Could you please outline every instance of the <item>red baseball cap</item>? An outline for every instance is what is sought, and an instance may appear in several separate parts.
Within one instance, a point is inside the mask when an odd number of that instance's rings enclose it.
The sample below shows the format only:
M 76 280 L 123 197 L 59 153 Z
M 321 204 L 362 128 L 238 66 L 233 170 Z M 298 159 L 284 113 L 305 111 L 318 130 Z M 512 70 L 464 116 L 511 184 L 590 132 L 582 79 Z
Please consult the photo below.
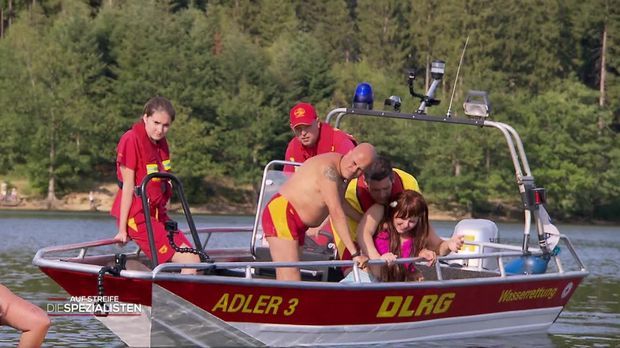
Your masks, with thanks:
M 311 104 L 302 102 L 295 105 L 290 111 L 290 124 L 292 128 L 296 127 L 298 125 L 309 125 L 313 123 L 317 119 L 317 115 L 314 108 Z

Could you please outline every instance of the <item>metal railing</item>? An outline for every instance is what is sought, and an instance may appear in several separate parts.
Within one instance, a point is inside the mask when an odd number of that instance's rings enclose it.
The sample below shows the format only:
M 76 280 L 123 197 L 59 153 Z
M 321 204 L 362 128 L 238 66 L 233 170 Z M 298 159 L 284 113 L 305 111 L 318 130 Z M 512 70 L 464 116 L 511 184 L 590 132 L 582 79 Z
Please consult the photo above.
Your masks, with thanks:
M 361 282 L 360 269 L 356 263 L 350 260 L 343 261 L 311 261 L 289 262 L 258 262 L 254 261 L 244 262 L 217 262 L 209 264 L 186 264 L 168 263 L 157 266 L 153 271 L 153 279 L 157 278 L 159 274 L 166 271 L 177 270 L 185 268 L 193 268 L 201 270 L 243 270 L 245 279 L 253 279 L 257 269 L 288 267 L 294 267 L 302 269 L 316 269 L 332 267 L 352 267 L 355 282 Z M 451 254 L 446 256 L 438 257 L 434 267 L 436 277 L 438 281 L 444 280 L 442 264 L 448 264 L 452 261 L 461 260 L 473 260 L 496 259 L 499 265 L 498 269 L 484 269 L 480 261 L 476 267 L 465 267 L 467 271 L 479 271 L 489 273 L 496 273 L 497 277 L 504 278 L 511 275 L 505 272 L 504 263 L 505 258 L 515 258 L 523 256 L 520 247 L 496 243 L 471 241 L 464 244 L 480 247 L 481 252 L 476 254 Z M 577 271 L 582 272 L 587 271 L 585 266 L 575 251 L 573 245 L 565 235 L 559 236 L 564 243 L 577 265 Z M 557 272 L 547 272 L 543 274 L 529 274 L 526 276 L 542 276 L 556 273 L 561 274 L 566 272 L 558 256 L 552 256 L 557 267 Z M 400 258 L 394 262 L 398 264 L 410 263 L 423 264 L 428 261 L 420 257 L 413 258 Z M 368 265 L 385 265 L 385 260 L 369 260 Z M 531 249 L 531 256 L 542 256 L 543 252 L 539 249 Z M 508 251 L 484 253 L 485 248 L 503 249 Z
M 76 250 L 79 250 L 79 254 L 75 257 L 79 258 L 83 258 L 87 255 L 87 251 L 90 249 L 103 246 L 123 243 L 113 239 L 105 239 L 103 240 L 99 240 L 65 245 L 45 247 L 37 251 L 35 258 L 42 258 L 51 253 L 58 252 L 64 252 Z M 252 232 L 252 226 L 241 226 L 239 227 L 214 227 L 200 228 L 196 229 L 198 234 L 206 234 L 205 242 L 200 242 L 204 249 L 207 246 L 210 236 L 215 233 L 217 234 L 222 233 L 247 233 Z M 136 245 L 136 250 L 130 253 L 140 253 L 140 248 Z
M 152 272 L 138 272 L 143 274 L 138 277 L 156 280 L 161 273 L 186 268 L 217 270 L 242 270 L 245 279 L 253 279 L 257 270 L 266 269 L 274 269 L 280 267 L 294 267 L 306 270 L 313 270 L 322 271 L 331 267 L 352 267 L 355 282 L 361 282 L 360 272 L 364 272 L 352 261 L 331 261 L 273 262 L 244 261 L 240 262 L 222 262 L 191 264 L 167 263 L 156 266 Z M 477 271 L 484 272 L 487 278 L 492 272 L 494 277 L 504 278 L 511 275 L 506 272 L 504 267 L 506 258 L 515 258 L 523 256 L 520 247 L 516 246 L 489 242 L 465 241 L 466 245 L 478 246 L 480 253 L 473 254 L 452 254 L 438 258 L 433 268 L 438 281 L 444 281 L 444 269 L 462 269 L 449 266 L 451 262 L 459 260 L 476 260 L 495 259 L 498 264 L 498 269 L 485 269 L 482 262 L 478 262 L 478 266 L 461 268 L 467 271 Z M 33 259 L 33 263 L 38 266 L 57 267 L 82 271 L 97 272 L 101 266 L 81 263 L 72 263 L 70 258 L 49 258 L 52 253 L 76 251 L 76 259 L 84 259 L 90 250 L 119 243 L 118 241 L 108 239 L 96 241 L 44 248 L 39 250 Z M 569 239 L 561 234 L 560 238 L 576 265 L 578 272 L 588 272 Z M 206 228 L 197 230 L 203 233 L 215 233 L 250 232 L 250 227 L 240 229 L 226 228 Z M 559 256 L 552 256 L 556 267 L 557 271 L 548 271 L 543 274 L 534 274 L 526 276 L 543 276 L 553 274 L 563 274 L 567 272 L 562 263 Z M 420 257 L 397 259 L 396 263 L 407 263 L 426 264 L 426 260 Z M 531 256 L 543 256 L 542 249 L 531 249 Z M 380 260 L 369 260 L 368 265 L 384 265 L 386 261 Z M 503 251 L 488 253 L 483 252 L 487 247 Z M 195 280 L 212 275 L 190 275 Z M 137 274 L 136 271 L 123 271 L 123 274 Z M 188 277 L 188 275 L 169 274 L 174 277 Z M 136 255 L 141 251 L 137 247 L 132 255 Z M 107 255 L 94 255 L 113 258 L 113 254 Z

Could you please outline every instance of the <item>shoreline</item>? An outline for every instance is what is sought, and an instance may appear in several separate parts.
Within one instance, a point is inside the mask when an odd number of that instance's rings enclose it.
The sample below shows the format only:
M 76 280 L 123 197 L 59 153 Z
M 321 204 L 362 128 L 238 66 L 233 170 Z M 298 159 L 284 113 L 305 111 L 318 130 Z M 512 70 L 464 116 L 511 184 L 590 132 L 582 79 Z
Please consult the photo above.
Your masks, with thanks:
M 48 201 L 44 199 L 21 198 L 18 205 L 0 205 L 0 212 L 49 213 L 59 212 L 64 213 L 88 213 L 109 214 L 117 188 L 115 184 L 105 184 L 92 191 L 92 206 L 88 192 L 74 192 L 66 195 L 61 199 L 54 201 L 52 209 L 48 209 Z M 231 202 L 224 197 L 213 197 L 213 202 L 207 203 L 190 205 L 192 214 L 211 215 L 254 216 L 256 207 L 252 204 Z M 453 210 L 442 210 L 431 204 L 429 208 L 429 219 L 437 221 L 457 221 L 469 218 L 477 218 L 488 219 L 496 222 L 511 223 L 518 223 L 524 221 L 515 215 L 509 216 L 495 215 L 473 215 Z M 607 226 L 620 225 L 620 221 L 572 219 L 574 220 L 555 220 L 556 224 L 596 225 Z M 169 205 L 169 211 L 182 214 L 182 208 L 180 202 L 174 202 Z
M 53 201 L 51 210 L 48 207 L 48 203 L 47 199 L 41 198 L 36 199 L 27 197 L 20 197 L 20 203 L 16 206 L 4 206 L 0 204 L 0 211 L 58 212 L 76 213 L 87 212 L 92 212 L 109 213 L 111 208 L 118 188 L 116 183 L 105 183 L 98 186 L 90 192 L 73 192 L 66 195 L 60 199 Z M 208 203 L 190 205 L 191 212 L 195 214 L 226 215 L 241 215 L 252 216 L 256 214 L 254 204 L 230 202 L 224 196 L 214 196 L 212 202 Z M 442 211 L 431 205 L 429 208 L 429 219 L 434 220 L 455 221 L 472 216 L 446 211 Z M 180 202 L 173 202 L 167 206 L 171 212 L 178 213 L 182 213 L 182 208 Z
M 104 214 L 108 215 L 110 211 L 109 207 L 99 207 L 96 209 L 91 209 L 89 203 L 71 204 L 56 203 L 57 205 L 52 209 L 46 209 L 47 202 L 44 200 L 39 200 L 35 202 L 29 201 L 23 202 L 17 206 L 0 206 L 0 212 L 46 213 L 47 214 L 60 213 L 64 214 L 77 213 L 89 213 Z M 230 204 L 223 206 L 219 204 L 219 209 L 213 209 L 204 204 L 202 205 L 190 205 L 192 214 L 209 215 L 225 215 L 252 216 L 256 215 L 255 208 L 249 208 L 248 205 L 240 205 Z M 431 209 L 429 216 L 429 220 L 455 221 L 471 217 L 464 215 L 458 215 Z M 182 213 L 182 208 L 180 203 L 174 203 L 169 206 L 169 211 L 177 214 Z

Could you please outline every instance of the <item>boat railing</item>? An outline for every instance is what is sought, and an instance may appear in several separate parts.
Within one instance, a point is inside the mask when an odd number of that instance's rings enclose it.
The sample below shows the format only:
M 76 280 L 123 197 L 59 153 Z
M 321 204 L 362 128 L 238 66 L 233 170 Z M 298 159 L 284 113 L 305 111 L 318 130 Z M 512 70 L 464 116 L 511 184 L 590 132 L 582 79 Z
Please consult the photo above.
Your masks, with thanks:
M 33 260 L 36 265 L 36 261 L 41 259 L 48 258 L 50 254 L 57 253 L 65 253 L 75 251 L 77 251 L 76 255 L 71 257 L 73 259 L 83 259 L 87 256 L 93 256 L 88 254 L 90 250 L 107 246 L 117 245 L 121 246 L 123 244 L 117 240 L 111 239 L 103 239 L 105 240 L 100 240 L 63 245 L 46 247 L 38 250 Z M 198 235 L 206 235 L 204 239 L 201 243 L 203 250 L 205 250 L 210 238 L 213 234 L 228 233 L 248 233 L 252 232 L 252 226 L 242 226 L 240 227 L 212 227 L 196 228 Z M 134 249 L 123 253 L 127 255 L 136 255 L 140 254 L 141 250 L 136 244 Z M 102 256 L 100 253 L 95 256 Z
M 445 280 L 444 273 L 445 269 L 458 269 L 462 268 L 467 271 L 476 271 L 484 273 L 488 276 L 501 277 L 514 276 L 505 271 L 505 265 L 508 260 L 522 257 L 523 254 L 518 246 L 488 242 L 472 241 L 466 241 L 465 244 L 478 247 L 479 253 L 454 253 L 446 256 L 438 257 L 433 270 L 438 281 Z M 282 267 L 297 267 L 308 272 L 319 272 L 331 267 L 352 267 L 355 281 L 360 282 L 360 270 L 356 263 L 349 260 L 339 261 L 327 260 L 321 261 L 281 262 L 262 261 L 222 262 L 190 264 L 167 263 L 158 265 L 152 272 L 150 277 L 156 279 L 160 273 L 185 268 L 235 270 L 243 270 L 247 279 L 252 279 L 258 270 Z M 38 266 L 57 266 L 62 264 L 62 268 L 71 268 L 72 260 L 77 261 L 86 257 L 91 249 L 120 244 L 117 240 L 110 239 L 89 242 L 49 247 L 38 250 L 32 262 Z M 586 268 L 576 252 L 570 240 L 562 234 L 560 240 L 569 252 L 576 267 L 576 271 L 586 272 Z M 455 261 L 472 260 L 484 260 L 493 259 L 497 261 L 498 269 L 488 269 L 483 266 L 483 262 L 478 262 L 477 266 L 469 267 L 455 265 Z M 556 270 L 546 272 L 545 274 L 562 274 L 567 272 L 558 254 L 552 256 Z M 220 232 L 239 232 L 239 229 L 229 228 L 200 228 L 198 232 L 209 234 Z M 415 263 L 423 265 L 428 261 L 418 257 L 397 259 L 396 263 Z M 70 252 L 77 251 L 76 256 L 59 258 L 51 258 L 49 254 Z M 543 255 L 542 249 L 532 248 L 529 253 L 534 257 Z M 382 260 L 369 260 L 370 265 L 381 265 L 386 263 Z M 75 263 L 76 269 L 91 270 L 85 264 Z M 141 251 L 137 246 L 134 251 L 125 254 L 137 256 Z M 113 254 L 97 255 L 93 254 L 88 256 L 113 256 Z M 250 227 L 244 227 L 243 232 L 250 232 Z M 497 252 L 485 252 L 489 249 L 501 250 Z M 166 273 L 166 275 L 176 276 L 178 275 Z M 540 276 L 544 274 L 536 274 Z
M 306 270 L 323 269 L 330 267 L 352 267 L 355 282 L 361 282 L 360 269 L 357 264 L 350 260 L 336 261 L 335 260 L 321 261 L 279 262 L 264 261 L 260 262 L 255 261 L 237 262 L 223 262 L 192 264 L 166 263 L 158 265 L 153 271 L 153 280 L 157 279 L 161 273 L 185 268 L 192 268 L 202 270 L 243 270 L 245 279 L 253 279 L 257 270 L 284 267 L 295 267 Z M 444 278 L 444 268 L 455 268 L 451 261 L 477 259 L 475 260 L 495 259 L 500 267 L 496 269 L 485 269 L 480 261 L 476 267 L 465 267 L 465 271 L 477 271 L 487 273 L 486 278 L 493 272 L 495 277 L 504 278 L 508 276 L 524 275 L 526 274 L 514 274 L 506 272 L 504 265 L 506 260 L 524 256 L 520 248 L 521 247 L 489 242 L 466 241 L 465 244 L 479 247 L 480 253 L 468 254 L 459 253 L 438 257 L 434 267 L 434 271 L 438 281 L 448 280 Z M 560 236 L 577 266 L 576 272 L 586 272 L 585 266 L 575 251 L 571 242 L 565 235 Z M 543 276 L 551 274 L 562 274 L 567 273 L 558 255 L 554 255 L 553 257 L 557 270 L 539 274 L 527 274 L 527 276 Z M 411 262 L 421 265 L 427 264 L 427 260 L 420 257 L 396 259 L 395 263 L 402 264 Z M 539 257 L 544 255 L 542 250 L 533 248 L 530 252 L 530 256 Z M 368 265 L 385 265 L 385 260 L 369 260 Z M 504 251 L 484 253 L 485 248 L 491 248 Z M 172 274 L 172 277 L 180 276 L 184 277 L 185 275 Z M 171 274 L 167 273 L 166 278 Z

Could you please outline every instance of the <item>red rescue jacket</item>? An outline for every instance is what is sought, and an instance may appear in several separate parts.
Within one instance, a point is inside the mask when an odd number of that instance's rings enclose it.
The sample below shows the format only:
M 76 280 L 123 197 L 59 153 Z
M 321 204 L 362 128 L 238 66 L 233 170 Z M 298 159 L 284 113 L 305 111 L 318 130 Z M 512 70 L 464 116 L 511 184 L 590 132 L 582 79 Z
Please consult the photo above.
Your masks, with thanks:
M 135 170 L 135 185 L 140 186 L 144 178 L 149 174 L 155 172 L 169 172 L 171 169 L 169 148 L 165 137 L 155 143 L 151 142 L 146 132 L 144 123 L 141 119 L 133 125 L 131 129 L 124 134 L 119 142 L 119 147 L 117 150 L 117 156 L 121 155 L 121 151 L 120 147 L 123 141 L 129 143 L 125 145 L 125 151 L 121 156 L 136 156 L 137 168 L 130 168 Z M 169 181 L 158 178 L 153 178 L 147 186 L 147 197 L 149 198 L 150 212 L 151 216 L 156 217 L 160 220 L 166 216 L 166 205 L 172 194 L 171 187 Z M 134 190 L 132 205 L 130 209 L 128 218 L 136 218 L 136 223 L 139 223 L 144 218 L 141 198 L 136 195 Z M 122 189 L 119 188 L 110 214 L 118 219 L 120 214 L 120 204 Z M 117 177 L 120 187 L 122 184 L 122 178 L 120 168 L 120 162 L 117 160 Z
M 308 159 L 317 155 L 337 151 L 337 146 L 343 142 L 350 142 L 354 145 L 351 148 L 358 144 L 356 140 L 349 134 L 340 130 L 332 128 L 328 123 L 322 122 L 320 129 L 319 138 L 315 146 L 310 148 L 303 146 L 297 137 L 295 137 L 288 143 L 285 160 L 303 163 Z M 293 168 L 285 168 L 285 171 L 289 171 L 286 169 L 295 169 Z

